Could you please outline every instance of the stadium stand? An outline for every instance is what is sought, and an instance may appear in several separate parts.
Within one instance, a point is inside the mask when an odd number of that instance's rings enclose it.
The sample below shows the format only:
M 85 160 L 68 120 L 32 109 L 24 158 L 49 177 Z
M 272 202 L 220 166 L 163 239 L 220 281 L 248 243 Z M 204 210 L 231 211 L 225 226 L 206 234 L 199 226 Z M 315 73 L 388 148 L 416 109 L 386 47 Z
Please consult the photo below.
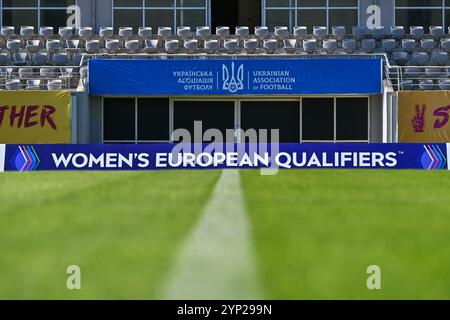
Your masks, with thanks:
M 91 58 L 160 58 L 165 56 L 192 55 L 203 58 L 209 55 L 289 55 L 302 58 L 327 55 L 331 58 L 351 57 L 357 55 L 383 55 L 386 63 L 386 77 L 396 89 L 417 89 L 424 90 L 448 88 L 450 79 L 449 68 L 450 37 L 441 26 L 432 26 L 427 30 L 419 26 L 411 26 L 407 33 L 403 26 L 395 26 L 388 28 L 380 27 L 370 30 L 363 27 L 353 27 L 351 31 L 342 26 L 333 26 L 329 34 L 325 26 L 315 26 L 311 31 L 305 26 L 295 26 L 291 34 L 287 26 L 276 26 L 272 31 L 263 26 L 257 27 L 252 30 L 246 26 L 239 26 L 233 35 L 227 26 L 218 27 L 214 30 L 207 26 L 200 26 L 195 29 L 188 27 L 178 27 L 174 35 L 171 27 L 160 27 L 155 31 L 148 27 L 135 30 L 131 27 L 120 27 L 115 34 L 113 27 L 102 27 L 96 35 L 91 27 L 82 27 L 76 30 L 64 26 L 55 31 L 53 27 L 41 27 L 36 34 L 34 27 L 29 26 L 13 27 L 4 25 L 1 29 L 0 49 L 1 89 L 13 90 L 19 89 L 52 89 L 60 87 L 74 89 L 85 80 L 80 76 L 82 68 L 86 68 L 86 61 Z

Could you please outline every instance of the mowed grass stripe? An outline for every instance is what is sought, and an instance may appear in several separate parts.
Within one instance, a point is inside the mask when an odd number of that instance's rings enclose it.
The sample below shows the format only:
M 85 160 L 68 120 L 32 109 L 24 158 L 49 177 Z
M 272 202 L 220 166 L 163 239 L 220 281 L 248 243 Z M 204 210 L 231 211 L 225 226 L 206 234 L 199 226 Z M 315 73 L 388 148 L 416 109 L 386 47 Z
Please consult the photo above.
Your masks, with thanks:
M 148 299 L 156 297 L 161 278 L 172 263 L 178 247 L 197 220 L 221 172 L 173 171 L 169 172 L 153 172 L 125 173 L 111 172 L 7 174 L 0 174 L 0 253 L 0 298 L 37 298 L 41 299 L 62 298 L 84 299 L 89 298 L 111 299 L 122 298 Z M 82 291 L 70 291 L 66 289 L 66 267 L 72 264 L 80 265 L 82 272 Z
M 209 202 L 205 208 L 201 218 L 186 241 L 184 247 L 180 253 L 179 258 L 167 281 L 167 286 L 163 289 L 162 298 L 169 299 L 259 299 L 263 297 L 260 287 L 255 264 L 251 232 L 244 203 L 240 180 L 239 171 L 235 170 L 224 170 L 216 186 Z
M 265 290 L 269 298 L 284 299 L 414 299 L 450 299 L 450 244 L 447 237 L 450 226 L 450 211 L 447 206 L 450 201 L 450 172 L 400 171 L 313 171 L 280 171 L 278 175 L 264 177 L 254 170 L 241 173 L 248 210 L 255 236 L 255 244 Z M 382 273 L 382 290 L 369 291 L 366 286 L 367 275 L 366 270 L 369 265 L 380 265 Z

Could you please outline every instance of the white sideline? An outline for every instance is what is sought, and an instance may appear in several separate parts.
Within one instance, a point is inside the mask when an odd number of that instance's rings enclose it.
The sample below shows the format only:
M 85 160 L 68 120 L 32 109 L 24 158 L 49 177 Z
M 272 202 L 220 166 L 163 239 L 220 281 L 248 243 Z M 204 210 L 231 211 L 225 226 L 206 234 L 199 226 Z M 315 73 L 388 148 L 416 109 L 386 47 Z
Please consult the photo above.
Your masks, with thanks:
M 450 169 L 450 143 L 447 143 L 447 165 L 449 171 Z
M 209 201 L 204 209 L 200 220 L 187 240 L 176 262 L 174 268 L 169 275 L 168 281 L 163 289 L 163 298 L 177 300 L 192 299 L 196 300 L 217 299 L 261 299 L 261 292 L 258 285 L 253 255 L 252 241 L 244 203 L 238 170 L 224 170 L 217 184 Z
M 0 144 L 0 172 L 4 172 L 5 155 L 6 145 L 4 144 Z

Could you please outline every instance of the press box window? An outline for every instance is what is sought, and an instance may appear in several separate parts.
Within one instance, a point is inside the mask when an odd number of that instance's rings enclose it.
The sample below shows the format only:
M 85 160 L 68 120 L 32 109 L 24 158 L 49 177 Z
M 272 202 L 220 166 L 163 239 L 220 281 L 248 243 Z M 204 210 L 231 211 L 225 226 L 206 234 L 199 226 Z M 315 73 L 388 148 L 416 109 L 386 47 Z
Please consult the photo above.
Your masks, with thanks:
M 366 141 L 369 139 L 368 134 L 368 98 L 336 98 L 336 139 L 342 141 Z
M 302 141 L 334 141 L 334 98 L 302 98 Z
M 131 98 L 104 98 L 103 115 L 104 125 L 103 129 L 104 133 L 104 141 L 135 141 L 135 128 L 136 122 L 135 118 L 136 114 L 135 109 L 135 99 Z
M 162 99 L 140 98 L 138 101 L 138 141 L 160 141 L 162 142 L 170 140 L 169 133 L 169 99 Z

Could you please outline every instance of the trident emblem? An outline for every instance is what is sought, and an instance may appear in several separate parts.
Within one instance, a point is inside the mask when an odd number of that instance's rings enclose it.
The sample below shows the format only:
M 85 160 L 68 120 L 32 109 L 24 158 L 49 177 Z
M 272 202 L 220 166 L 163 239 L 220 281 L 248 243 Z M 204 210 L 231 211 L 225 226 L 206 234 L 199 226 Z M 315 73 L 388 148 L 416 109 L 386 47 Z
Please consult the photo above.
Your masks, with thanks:
M 223 86 L 223 90 L 229 91 L 231 93 L 236 93 L 236 92 L 244 89 L 244 83 L 243 85 L 244 77 L 244 66 L 245 65 L 241 64 L 238 69 L 236 73 L 235 70 L 235 66 L 234 62 L 232 62 L 231 67 L 231 76 L 228 68 L 225 64 L 222 66 Z

